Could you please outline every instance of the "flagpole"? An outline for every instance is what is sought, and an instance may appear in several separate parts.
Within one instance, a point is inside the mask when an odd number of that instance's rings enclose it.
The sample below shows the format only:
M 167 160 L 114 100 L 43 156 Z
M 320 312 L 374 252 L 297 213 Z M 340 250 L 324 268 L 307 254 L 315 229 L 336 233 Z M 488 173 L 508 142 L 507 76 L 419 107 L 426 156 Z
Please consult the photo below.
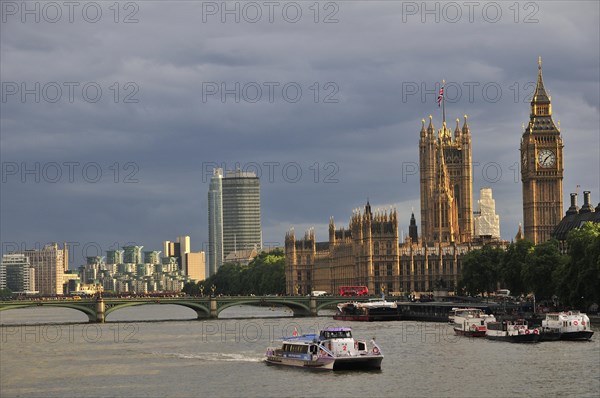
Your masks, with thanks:
M 445 91 L 442 96 L 442 100 L 443 118 L 443 123 L 445 123 L 446 122 L 445 117 L 446 119 L 445 110 Z M 445 81 L 443 78 L 442 84 L 442 88 L 443 90 L 445 85 Z

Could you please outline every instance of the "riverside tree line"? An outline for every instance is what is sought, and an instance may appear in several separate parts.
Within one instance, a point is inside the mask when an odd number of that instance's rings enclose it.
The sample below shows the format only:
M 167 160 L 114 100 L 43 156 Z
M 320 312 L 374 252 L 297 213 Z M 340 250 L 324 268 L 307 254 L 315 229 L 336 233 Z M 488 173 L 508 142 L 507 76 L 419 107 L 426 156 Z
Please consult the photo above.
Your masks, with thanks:
M 561 254 L 558 241 L 553 239 L 534 246 L 530 241 L 522 240 L 511 243 L 506 250 L 489 245 L 466 254 L 463 259 L 461 281 L 463 292 L 472 295 L 484 295 L 495 291 L 497 287 L 508 288 L 516 296 L 533 293 L 537 300 L 558 300 L 560 306 L 585 309 L 594 304 L 600 304 L 600 224 L 587 222 L 581 228 L 571 230 L 567 237 L 568 254 Z

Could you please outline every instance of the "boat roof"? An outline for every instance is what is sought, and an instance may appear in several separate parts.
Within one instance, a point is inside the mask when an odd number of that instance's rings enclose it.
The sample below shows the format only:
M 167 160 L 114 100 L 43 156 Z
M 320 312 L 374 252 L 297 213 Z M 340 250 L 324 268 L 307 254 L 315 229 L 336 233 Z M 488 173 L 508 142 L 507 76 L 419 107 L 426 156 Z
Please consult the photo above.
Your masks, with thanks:
M 326 331 L 333 332 L 347 331 L 351 331 L 351 328 L 347 327 L 330 327 L 322 330 L 322 332 Z
M 318 335 L 314 334 L 303 334 L 305 335 L 281 337 L 281 340 L 291 343 L 306 344 L 314 342 L 318 337 Z

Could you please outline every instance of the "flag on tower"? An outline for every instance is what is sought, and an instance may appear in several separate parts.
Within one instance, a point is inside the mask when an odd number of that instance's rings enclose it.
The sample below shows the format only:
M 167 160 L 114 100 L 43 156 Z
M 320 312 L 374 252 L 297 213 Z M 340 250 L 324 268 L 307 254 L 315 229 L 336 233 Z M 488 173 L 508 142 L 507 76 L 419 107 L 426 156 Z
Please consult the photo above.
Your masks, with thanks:
M 438 107 L 440 107 L 443 100 L 444 94 L 444 87 L 443 85 L 440 89 L 439 94 L 437 98 Z

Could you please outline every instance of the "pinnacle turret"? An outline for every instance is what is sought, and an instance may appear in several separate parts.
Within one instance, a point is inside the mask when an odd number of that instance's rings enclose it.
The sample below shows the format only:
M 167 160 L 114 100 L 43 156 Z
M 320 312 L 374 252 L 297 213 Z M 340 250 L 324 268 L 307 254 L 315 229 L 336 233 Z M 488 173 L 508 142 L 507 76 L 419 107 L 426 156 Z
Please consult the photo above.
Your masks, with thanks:
M 428 135 L 433 135 L 434 133 L 434 127 L 432 119 L 432 115 L 429 115 L 429 124 L 427 130 Z
M 459 127 L 459 120 L 457 117 L 456 122 L 456 127 L 454 133 L 455 139 L 459 139 L 461 134 L 461 131 Z
M 465 113 L 464 118 L 464 123 L 462 129 L 463 134 L 469 134 L 470 136 L 470 126 L 469 128 L 467 121 L 468 117 Z

